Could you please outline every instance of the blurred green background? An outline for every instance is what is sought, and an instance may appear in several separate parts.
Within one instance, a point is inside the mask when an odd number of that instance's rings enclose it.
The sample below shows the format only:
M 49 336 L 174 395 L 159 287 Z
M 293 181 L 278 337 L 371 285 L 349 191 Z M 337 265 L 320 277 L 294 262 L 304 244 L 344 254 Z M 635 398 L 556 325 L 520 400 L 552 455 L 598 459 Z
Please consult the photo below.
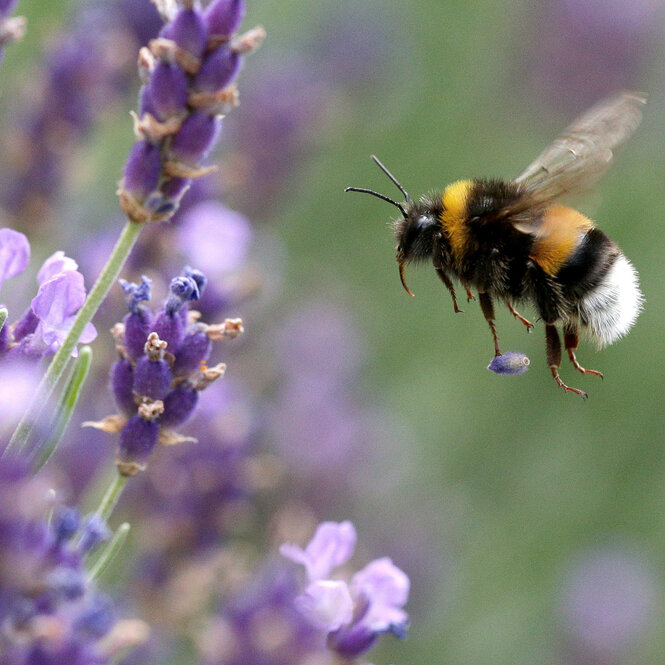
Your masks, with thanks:
M 413 624 L 407 642 L 388 641 L 371 657 L 376 663 L 595 664 L 660 662 L 664 651 L 665 483 L 662 314 L 665 298 L 662 275 L 665 162 L 664 28 L 662 3 L 653 1 L 448 2 L 358 2 L 253 0 L 245 24 L 262 23 L 270 34 L 263 49 L 245 65 L 244 89 L 260 76 L 262 67 L 312 66 L 311 77 L 326 90 L 315 118 L 303 118 L 303 149 L 285 171 L 279 192 L 258 212 L 231 186 L 227 200 L 279 234 L 288 252 L 278 313 L 310 300 L 340 303 L 351 312 L 365 339 L 368 355 L 359 387 L 411 432 L 403 447 L 386 447 L 384 464 L 405 469 L 398 483 L 353 507 L 354 514 L 320 516 L 352 519 L 367 530 L 379 512 L 384 524 L 409 522 L 437 536 L 424 556 L 440 574 L 428 581 L 428 595 L 411 598 Z M 588 402 L 557 389 L 545 364 L 543 324 L 530 335 L 500 307 L 497 323 L 503 350 L 520 350 L 531 358 L 531 370 L 521 377 L 497 377 L 484 369 L 492 356 L 491 338 L 477 303 L 464 304 L 465 314 L 454 315 L 449 296 L 430 267 L 410 268 L 407 279 L 417 298 L 408 298 L 399 283 L 389 222 L 394 210 L 374 198 L 342 193 L 347 185 L 366 186 L 394 196 L 395 190 L 368 157 L 375 152 L 414 196 L 461 178 L 481 176 L 513 177 L 577 115 L 602 96 L 625 86 L 649 93 L 642 127 L 619 153 L 612 171 L 579 207 L 620 245 L 639 271 L 647 305 L 631 334 L 602 352 L 585 343 L 577 354 L 583 365 L 604 371 L 605 381 L 579 375 L 564 362 L 562 379 L 589 392 Z M 60 20 L 78 3 L 21 0 L 18 10 L 29 17 L 28 38 L 6 54 L 2 106 L 12 112 L 12 91 L 30 87 L 24 75 Z M 126 113 L 105 119 L 86 147 L 99 193 L 119 176 L 124 155 L 132 140 Z M 284 89 L 279 94 L 303 104 L 302 92 Z M 383 535 L 385 555 L 401 531 Z M 113 184 L 100 195 L 112 209 Z

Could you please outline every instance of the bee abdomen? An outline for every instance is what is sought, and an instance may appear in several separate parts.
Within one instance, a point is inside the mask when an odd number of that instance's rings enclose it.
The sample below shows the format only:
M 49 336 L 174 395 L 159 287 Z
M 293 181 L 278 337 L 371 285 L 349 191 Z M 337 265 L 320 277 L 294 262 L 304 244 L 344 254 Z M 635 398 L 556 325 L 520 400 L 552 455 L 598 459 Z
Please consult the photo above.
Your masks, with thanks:
M 583 295 L 578 304 L 578 314 L 581 322 L 589 336 L 595 340 L 600 347 L 613 343 L 628 332 L 636 320 L 642 308 L 644 299 L 639 287 L 638 272 L 617 247 L 613 259 L 596 285 Z

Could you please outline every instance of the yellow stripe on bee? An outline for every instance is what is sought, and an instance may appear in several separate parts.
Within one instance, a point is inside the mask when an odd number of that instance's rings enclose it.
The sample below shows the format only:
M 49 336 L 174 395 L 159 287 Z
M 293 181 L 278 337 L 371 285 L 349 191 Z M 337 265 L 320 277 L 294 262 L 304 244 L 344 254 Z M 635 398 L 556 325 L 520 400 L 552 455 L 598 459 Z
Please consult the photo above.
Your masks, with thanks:
M 552 205 L 546 209 L 535 237 L 530 256 L 545 272 L 552 276 L 556 275 L 566 261 L 573 253 L 586 233 L 593 228 L 593 223 L 586 217 L 574 209 L 559 205 Z
M 469 194 L 473 184 L 473 180 L 463 180 L 452 183 L 446 187 L 442 196 L 443 210 L 441 217 L 441 223 L 448 239 L 453 257 L 459 260 L 464 254 L 466 245 L 468 241 L 467 209 Z

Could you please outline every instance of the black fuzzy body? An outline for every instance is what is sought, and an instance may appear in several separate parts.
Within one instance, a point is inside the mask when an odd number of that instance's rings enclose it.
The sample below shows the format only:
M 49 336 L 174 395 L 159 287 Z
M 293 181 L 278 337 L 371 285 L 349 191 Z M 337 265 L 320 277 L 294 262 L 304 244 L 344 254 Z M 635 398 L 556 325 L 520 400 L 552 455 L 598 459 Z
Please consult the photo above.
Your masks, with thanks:
M 429 255 L 434 265 L 465 286 L 513 304 L 531 302 L 546 323 L 579 318 L 579 302 L 602 282 L 620 251 L 614 242 L 595 226 L 584 234 L 576 248 L 554 275 L 546 273 L 534 258 L 534 235 L 517 229 L 515 219 L 505 212 L 521 201 L 523 195 L 515 183 L 498 180 L 474 180 L 469 190 L 466 205 L 464 252 L 455 255 L 451 249 L 451 238 L 444 224 L 442 195 L 438 193 L 428 195 L 409 209 L 406 220 L 398 225 L 398 257 L 401 248 L 412 249 L 406 260 L 421 260 Z M 536 228 L 543 209 L 535 208 L 520 215 L 521 229 L 531 224 Z M 438 219 L 438 224 L 426 225 L 421 221 L 425 219 Z

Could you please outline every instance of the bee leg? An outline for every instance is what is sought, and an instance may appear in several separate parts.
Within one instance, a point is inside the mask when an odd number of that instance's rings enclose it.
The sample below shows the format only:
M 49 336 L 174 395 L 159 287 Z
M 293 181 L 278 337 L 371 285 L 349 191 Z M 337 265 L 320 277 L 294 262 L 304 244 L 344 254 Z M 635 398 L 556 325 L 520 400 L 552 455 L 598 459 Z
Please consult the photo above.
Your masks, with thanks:
M 458 307 L 456 295 L 453 283 L 443 269 L 439 267 L 435 267 L 437 273 L 440 278 L 450 293 L 453 301 L 454 309 L 455 313 L 463 313 L 463 311 Z
M 558 372 L 561 362 L 561 341 L 557 330 L 554 324 L 547 323 L 545 327 L 546 337 L 546 347 L 547 361 L 553 377 L 559 386 L 565 391 L 573 392 L 579 395 L 585 400 L 589 396 L 584 391 L 567 386 L 561 379 Z
M 578 330 L 576 325 L 572 323 L 565 324 L 563 329 L 564 335 L 564 344 L 569 356 L 571 362 L 578 371 L 584 374 L 588 373 L 598 376 L 602 379 L 604 378 L 602 372 L 585 368 L 580 365 L 575 356 L 575 351 L 578 347 L 579 339 Z
M 476 299 L 472 292 L 470 290 L 468 286 L 465 286 L 466 293 L 467 297 L 467 302 L 475 301 Z
M 500 356 L 501 354 L 498 344 L 498 337 L 494 321 L 495 317 L 494 309 L 492 301 L 489 295 L 483 292 L 478 293 L 480 307 L 488 323 L 494 340 L 495 356 Z
M 513 316 L 521 321 L 526 327 L 529 334 L 535 326 L 528 320 L 517 312 L 511 304 L 507 301 L 507 305 L 510 311 Z

